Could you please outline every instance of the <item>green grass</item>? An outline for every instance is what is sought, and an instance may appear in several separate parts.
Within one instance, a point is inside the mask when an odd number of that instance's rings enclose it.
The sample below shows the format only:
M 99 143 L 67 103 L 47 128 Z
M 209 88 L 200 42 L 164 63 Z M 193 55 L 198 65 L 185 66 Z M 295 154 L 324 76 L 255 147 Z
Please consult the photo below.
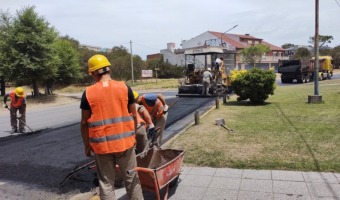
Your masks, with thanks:
M 131 81 L 128 81 L 126 84 L 130 86 L 133 90 L 139 91 L 146 90 L 154 90 L 161 89 L 159 90 L 166 89 L 177 88 L 179 83 L 178 84 L 178 79 L 146 79 L 142 80 L 136 80 L 133 85 Z M 76 85 L 68 85 L 70 86 L 60 87 L 55 87 L 54 90 L 55 93 L 77 93 L 82 92 L 85 90 L 86 86 Z
M 340 172 L 340 80 L 328 80 L 319 82 L 319 90 L 324 102 L 319 104 L 308 104 L 308 95 L 314 95 L 314 83 L 298 84 L 291 86 L 277 87 L 274 94 L 267 100 L 265 105 L 254 106 L 247 102 L 236 102 L 236 96 L 232 96 L 226 105 L 221 104 L 218 110 L 214 109 L 202 117 L 200 125 L 192 125 L 184 132 L 165 145 L 170 148 L 186 149 L 185 163 L 189 165 L 201 166 L 243 168 L 266 169 L 280 169 L 314 171 L 329 171 Z M 223 127 L 215 125 L 216 118 L 224 118 L 227 126 L 233 129 L 236 133 L 229 133 Z

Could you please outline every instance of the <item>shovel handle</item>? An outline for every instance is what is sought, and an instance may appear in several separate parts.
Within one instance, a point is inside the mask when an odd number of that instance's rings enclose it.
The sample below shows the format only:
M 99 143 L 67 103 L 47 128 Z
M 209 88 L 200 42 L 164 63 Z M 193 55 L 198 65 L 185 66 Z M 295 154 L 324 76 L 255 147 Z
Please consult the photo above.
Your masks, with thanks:
M 222 126 L 228 130 L 228 132 L 231 132 L 229 133 L 234 132 L 232 129 L 228 128 L 225 124 L 221 124 L 221 126 Z

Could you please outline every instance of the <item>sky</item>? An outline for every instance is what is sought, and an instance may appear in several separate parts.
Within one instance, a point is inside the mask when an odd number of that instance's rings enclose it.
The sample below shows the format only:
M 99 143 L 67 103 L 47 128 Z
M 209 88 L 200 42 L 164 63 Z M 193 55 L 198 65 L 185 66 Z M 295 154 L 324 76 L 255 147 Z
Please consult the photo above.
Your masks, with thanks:
M 77 40 L 82 44 L 108 48 L 116 46 L 124 46 L 135 55 L 139 55 L 145 61 L 147 54 L 154 54 L 159 53 L 161 49 L 166 49 L 169 42 L 175 43 L 176 48 L 181 48 L 181 42 L 197 36 L 207 31 L 225 32 L 234 26 L 239 25 L 228 33 L 235 34 L 249 34 L 255 37 L 260 38 L 276 46 L 281 46 L 286 43 L 290 43 L 298 45 L 308 45 L 309 37 L 315 35 L 315 0 L 211 0 L 207 1 L 201 0 L 0 0 L 0 7 L 2 11 L 9 11 L 13 16 L 18 11 L 28 6 L 34 6 L 39 16 L 43 17 L 63 36 L 67 35 Z M 332 47 L 340 45 L 340 0 L 319 0 L 319 35 L 331 35 L 335 39 L 328 45 Z

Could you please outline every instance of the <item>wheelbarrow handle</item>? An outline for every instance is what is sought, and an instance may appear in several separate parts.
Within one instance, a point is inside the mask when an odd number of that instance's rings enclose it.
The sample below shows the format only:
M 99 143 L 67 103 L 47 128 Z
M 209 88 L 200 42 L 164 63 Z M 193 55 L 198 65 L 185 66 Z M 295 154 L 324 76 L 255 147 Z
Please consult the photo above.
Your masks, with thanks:
M 131 173 L 140 171 L 141 172 L 154 173 L 154 170 L 149 168 L 137 167 L 136 168 L 129 170 L 127 170 L 127 174 L 131 174 Z

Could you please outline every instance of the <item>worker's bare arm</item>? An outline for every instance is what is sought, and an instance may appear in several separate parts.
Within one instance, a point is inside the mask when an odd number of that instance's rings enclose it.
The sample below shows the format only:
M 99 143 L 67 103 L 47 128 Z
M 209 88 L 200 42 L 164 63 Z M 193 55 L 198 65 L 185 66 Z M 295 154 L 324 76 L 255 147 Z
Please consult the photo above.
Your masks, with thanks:
M 88 128 L 88 124 L 87 122 L 88 120 L 91 116 L 91 110 L 82 110 L 81 115 L 81 132 L 84 145 L 85 149 L 85 153 L 87 157 L 91 156 L 91 151 L 92 151 L 89 140 Z

